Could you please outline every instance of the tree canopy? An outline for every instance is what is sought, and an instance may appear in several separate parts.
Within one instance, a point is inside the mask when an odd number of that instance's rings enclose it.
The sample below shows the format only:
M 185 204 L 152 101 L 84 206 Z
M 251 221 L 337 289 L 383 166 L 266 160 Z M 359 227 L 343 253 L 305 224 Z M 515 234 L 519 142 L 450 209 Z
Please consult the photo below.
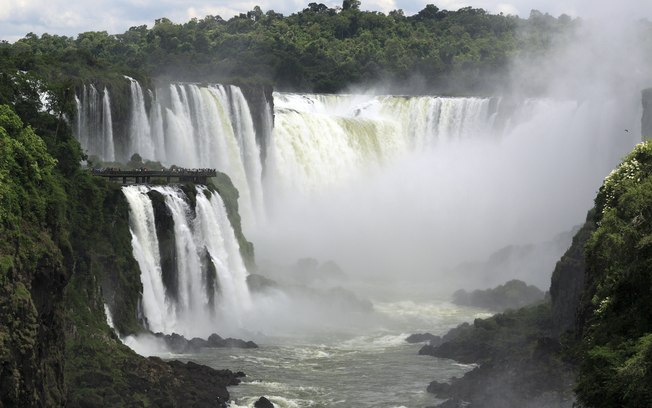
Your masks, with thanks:
M 430 91 L 451 92 L 478 91 L 504 76 L 511 58 L 520 54 L 544 52 L 554 35 L 572 29 L 578 22 L 565 16 L 557 18 L 536 11 L 527 19 L 506 15 L 492 15 L 481 9 L 467 7 L 454 11 L 441 10 L 431 3 L 413 16 L 406 16 L 401 9 L 385 13 L 360 10 L 360 0 L 344 0 L 341 7 L 330 8 L 322 3 L 309 3 L 305 9 L 288 16 L 258 7 L 227 20 L 212 15 L 178 24 L 166 18 L 158 18 L 152 27 L 136 26 L 121 34 L 111 35 L 104 31 L 80 33 L 76 38 L 45 34 L 40 37 L 31 33 L 13 44 L 0 43 L 0 67 L 34 71 L 56 80 L 70 78 L 91 80 L 117 73 L 140 78 L 170 77 L 178 80 L 250 82 L 272 84 L 282 89 L 324 92 L 340 91 L 352 85 L 391 84 L 416 79 Z

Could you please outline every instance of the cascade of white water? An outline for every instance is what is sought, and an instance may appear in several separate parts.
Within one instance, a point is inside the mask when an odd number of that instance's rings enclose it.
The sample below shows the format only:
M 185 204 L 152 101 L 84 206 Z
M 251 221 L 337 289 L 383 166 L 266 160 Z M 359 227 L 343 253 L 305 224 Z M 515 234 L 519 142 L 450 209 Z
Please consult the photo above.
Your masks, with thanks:
M 201 311 L 201 307 L 208 302 L 205 287 L 203 283 L 201 263 L 198 255 L 198 251 L 192 226 L 191 210 L 186 200 L 185 194 L 179 190 L 163 187 L 154 188 L 165 196 L 166 205 L 170 209 L 174 223 L 174 233 L 176 245 L 176 252 L 178 276 L 177 301 L 176 306 L 179 313 L 186 311 Z
M 459 140 L 488 132 L 493 123 L 489 110 L 489 99 L 344 95 L 316 95 L 275 93 L 275 124 L 273 136 L 268 148 L 266 176 L 267 195 L 278 194 L 312 193 L 336 186 L 369 170 L 383 166 L 408 152 L 427 149 L 443 142 Z
M 243 148 L 239 142 L 235 127 L 232 121 L 233 117 L 230 107 L 230 97 L 223 86 L 219 85 L 202 89 L 200 106 L 213 114 L 207 115 L 212 118 L 208 125 L 207 132 L 220 135 L 215 146 L 217 150 L 215 154 L 219 159 L 217 169 L 229 175 L 240 194 L 239 204 L 245 230 L 251 227 L 256 221 L 255 210 L 256 204 L 252 198 L 252 186 L 248 181 L 247 166 L 244 160 L 247 156 L 241 152 Z M 259 157 L 251 158 L 259 162 Z
M 143 158 L 152 160 L 156 158 L 155 155 L 154 144 L 152 140 L 149 119 L 146 110 L 144 94 L 141 86 L 135 79 L 125 76 L 130 82 L 130 87 L 132 102 L 131 116 L 129 128 L 129 137 L 131 144 L 130 153 L 128 153 L 129 157 L 123 157 L 124 162 L 129 159 L 133 153 L 137 153 Z
M 242 315 L 252 306 L 246 280 L 247 272 L 240 254 L 239 245 L 220 196 L 216 193 L 208 193 L 204 187 L 197 187 L 196 204 L 194 210 L 189 206 L 187 198 L 181 189 L 170 187 L 129 186 L 122 188 L 130 206 L 133 253 L 140 267 L 143 287 L 143 313 L 151 330 L 169 333 L 175 332 L 188 336 L 207 336 L 214 332 L 240 328 Z M 147 193 L 153 190 L 163 195 L 174 224 L 176 275 L 176 288 L 166 288 L 162 276 L 159 242 L 156 234 L 155 217 L 151 201 Z M 174 296 L 167 296 L 168 291 L 174 291 Z M 207 258 L 213 267 L 206 264 Z
M 115 159 L 114 143 L 113 138 L 113 125 L 109 92 L 105 86 L 103 93 L 103 100 L 102 104 L 103 110 L 102 148 L 103 158 L 108 161 L 114 161 Z
M 245 165 L 248 185 L 250 188 L 252 203 L 258 219 L 262 218 L 263 191 L 261 178 L 262 176 L 262 167 L 260 159 L 260 149 L 256 141 L 256 135 L 250 109 L 248 104 L 240 88 L 234 86 L 230 86 L 230 93 L 232 96 L 232 115 L 235 132 L 240 147 L 241 155 L 241 160 Z
M 132 245 L 134 257 L 138 263 L 141 273 L 140 277 L 143 286 L 142 305 L 143 313 L 147 320 L 149 329 L 155 332 L 167 332 L 175 326 L 176 318 L 167 298 L 162 278 L 159 247 L 155 224 L 154 213 L 151 201 L 147 194 L 150 188 L 143 186 L 128 186 L 122 190 L 129 204 L 130 212 L 130 228 L 132 236 Z
M 275 94 L 275 128 L 266 163 L 266 198 L 275 200 L 269 223 L 256 236 L 258 254 L 278 262 L 291 262 L 307 253 L 319 259 L 336 259 L 344 268 L 365 276 L 394 277 L 398 271 L 408 271 L 419 278 L 451 282 L 453 273 L 444 273 L 468 261 L 469 253 L 481 260 L 502 247 L 517 243 L 544 242 L 581 221 L 603 178 L 636 141 L 636 134 L 624 134 L 622 129 L 638 125 L 638 99 L 597 99 L 583 101 L 539 99 L 500 108 L 500 123 L 496 118 L 497 104 L 490 99 L 466 98 L 339 96 Z M 373 163 L 346 136 L 364 139 L 364 132 L 356 127 L 338 134 L 338 125 L 353 120 L 394 123 L 394 131 L 387 140 L 403 147 L 404 158 L 384 165 L 382 171 L 354 179 L 358 157 L 366 167 Z M 559 254 L 519 269 L 519 278 L 544 286 Z M 510 276 L 487 276 L 486 286 L 494 286 Z M 393 150 L 381 148 L 382 157 Z M 329 191 L 331 184 L 339 188 Z
M 152 102 L 149 115 L 151 135 L 154 145 L 155 155 L 155 159 L 164 163 L 167 162 L 167 153 L 165 147 L 165 136 L 163 114 L 161 105 L 158 100 L 156 94 L 150 90 L 149 95 Z
M 251 306 L 251 299 L 246 282 L 247 272 L 242 259 L 238 242 L 228 219 L 224 204 L 219 194 L 212 193 L 209 200 L 206 195 L 205 187 L 198 187 L 197 194 L 197 203 L 195 225 L 196 237 L 200 245 L 206 249 L 213 263 L 217 274 L 219 291 L 216 295 L 223 297 L 218 306 L 222 309 L 223 315 L 230 316 L 239 326 L 242 311 L 248 310 Z
M 96 155 L 101 159 L 107 161 L 111 161 L 115 160 L 115 148 L 113 138 L 113 126 L 110 97 L 108 89 L 105 87 L 102 93 L 98 92 L 97 88 L 92 84 L 87 86 L 83 84 L 81 94 L 75 96 L 75 101 L 77 109 L 77 115 L 75 128 L 75 135 L 83 150 L 90 155 Z
M 182 85 L 170 84 L 171 107 L 166 109 L 167 115 L 167 121 L 170 137 L 166 137 L 166 142 L 167 156 L 170 162 L 181 166 L 188 167 L 197 166 L 196 154 L 197 148 L 193 139 L 194 132 L 190 110 L 185 95 L 184 87 Z
M 88 153 L 97 155 L 104 161 L 128 161 L 135 152 L 144 159 L 158 161 L 167 166 L 215 168 L 229 175 L 240 194 L 239 206 L 245 230 L 251 228 L 263 214 L 262 172 L 261 156 L 249 106 L 240 89 L 234 86 L 227 88 L 221 85 L 201 86 L 193 84 L 171 84 L 154 92 L 148 89 L 149 111 L 147 106 L 143 89 L 136 79 L 125 77 L 130 83 L 131 106 L 130 117 L 123 145 L 115 146 L 113 135 L 109 94 L 107 88 L 101 96 L 93 85 L 84 86 L 80 95 L 76 95 L 77 113 L 76 133 L 81 145 Z
M 77 116 L 76 115 L 75 137 L 79 142 L 83 149 L 87 143 L 82 139 L 87 136 L 83 134 L 85 118 L 85 107 L 78 95 L 75 95 L 76 110 Z M 85 94 L 85 86 L 84 84 L 82 95 Z
M 102 106 L 102 101 L 95 86 L 91 84 L 87 90 L 88 111 L 87 112 L 88 118 L 86 122 L 86 141 L 87 151 L 100 154 L 102 153 L 102 149 L 101 149 L 103 137 L 102 132 L 102 115 L 103 111 Z

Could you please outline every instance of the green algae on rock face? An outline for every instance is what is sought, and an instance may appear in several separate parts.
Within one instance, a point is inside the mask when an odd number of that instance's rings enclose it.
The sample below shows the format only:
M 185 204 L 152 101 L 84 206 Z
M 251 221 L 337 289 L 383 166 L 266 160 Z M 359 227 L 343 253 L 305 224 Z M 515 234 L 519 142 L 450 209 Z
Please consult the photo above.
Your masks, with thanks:
M 62 227 L 66 223 L 61 217 L 66 204 L 59 181 L 54 172 L 56 161 L 47 151 L 45 144 L 30 127 L 25 127 L 20 119 L 8 105 L 0 105 L 0 362 L 0 406 L 60 406 L 66 400 L 63 373 L 63 314 L 62 291 L 68 277 L 64 267 L 62 253 L 57 244 L 65 247 L 67 243 Z
M 239 194 L 228 175 L 218 172 L 216 177 L 210 179 L 209 186 L 209 190 L 217 191 L 224 203 L 229 220 L 233 228 L 240 247 L 240 252 L 246 267 L 250 273 L 255 272 L 257 268 L 255 262 L 254 245 L 246 239 L 243 233 L 241 223 L 241 219 L 238 208 L 238 202 Z

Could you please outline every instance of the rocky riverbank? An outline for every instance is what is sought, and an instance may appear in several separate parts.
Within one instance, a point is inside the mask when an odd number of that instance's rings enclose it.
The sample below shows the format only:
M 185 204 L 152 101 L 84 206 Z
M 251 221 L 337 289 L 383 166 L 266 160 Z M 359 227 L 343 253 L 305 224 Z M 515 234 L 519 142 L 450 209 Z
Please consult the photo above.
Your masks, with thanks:
M 449 382 L 433 381 L 426 389 L 440 398 L 449 400 L 442 407 L 455 407 L 459 406 L 491 408 L 506 407 L 571 407 L 574 400 L 572 390 L 574 374 L 572 365 L 564 360 L 560 341 L 551 336 L 551 312 L 548 303 L 496 315 L 487 319 L 477 319 L 471 324 L 465 323 L 450 331 L 439 345 L 424 345 L 418 354 L 442 358 L 452 359 L 465 364 L 476 364 L 477 366 L 461 378 L 454 378 Z

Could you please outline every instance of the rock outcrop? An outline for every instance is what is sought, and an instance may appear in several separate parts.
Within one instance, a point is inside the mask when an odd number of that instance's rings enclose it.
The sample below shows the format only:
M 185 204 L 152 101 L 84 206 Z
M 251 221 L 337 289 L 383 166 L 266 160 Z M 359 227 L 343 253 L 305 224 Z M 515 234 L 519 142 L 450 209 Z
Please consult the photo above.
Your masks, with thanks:
M 481 290 L 476 290 L 469 292 L 462 290 L 456 291 L 453 295 L 453 303 L 460 305 L 484 308 L 500 312 L 510 309 L 515 309 L 544 300 L 545 293 L 538 288 L 532 285 L 528 285 L 524 282 L 519 280 L 511 280 L 504 284 L 491 289 Z
M 210 335 L 207 339 L 195 338 L 188 340 L 184 336 L 174 333 L 169 335 L 161 333 L 155 333 L 154 336 L 164 341 L 171 352 L 180 354 L 187 353 L 195 353 L 204 348 L 244 348 L 246 349 L 255 348 L 259 346 L 252 341 L 245 341 L 240 339 L 228 338 L 225 339 L 214 333 Z

